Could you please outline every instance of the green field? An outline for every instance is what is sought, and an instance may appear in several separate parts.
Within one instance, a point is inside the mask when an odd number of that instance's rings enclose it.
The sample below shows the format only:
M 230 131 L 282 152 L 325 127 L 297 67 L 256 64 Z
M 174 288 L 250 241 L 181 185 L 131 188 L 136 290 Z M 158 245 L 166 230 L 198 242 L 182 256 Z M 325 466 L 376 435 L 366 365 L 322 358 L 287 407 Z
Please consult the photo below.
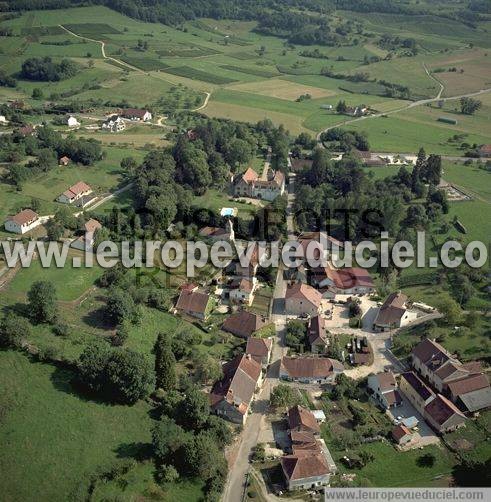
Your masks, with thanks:
M 120 459 L 135 445 L 149 443 L 151 422 L 148 414 L 150 407 L 143 401 L 131 407 L 103 404 L 79 396 L 70 383 L 73 373 L 40 363 L 31 363 L 23 354 L 8 351 L 0 353 L 0 407 L 2 411 L 0 423 L 0 467 L 2 474 L 2 497 L 6 500 L 27 500 L 35 498 L 44 501 L 65 501 L 73 497 L 80 500 L 87 492 L 90 476 L 100 469 L 108 469 Z

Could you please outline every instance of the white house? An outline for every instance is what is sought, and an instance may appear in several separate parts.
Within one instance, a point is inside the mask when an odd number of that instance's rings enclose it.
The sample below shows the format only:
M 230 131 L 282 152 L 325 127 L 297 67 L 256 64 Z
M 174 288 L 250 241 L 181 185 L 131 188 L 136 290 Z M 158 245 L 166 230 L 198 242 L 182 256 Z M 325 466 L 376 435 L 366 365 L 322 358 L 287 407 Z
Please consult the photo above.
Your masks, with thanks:
M 89 195 L 93 193 L 93 191 L 90 186 L 83 182 L 84 181 L 80 181 L 74 185 L 67 190 L 59 196 L 58 195 L 57 201 L 61 203 L 68 204 L 72 204 L 80 199 L 85 196 Z
M 243 278 L 238 279 L 231 284 L 231 288 L 229 294 L 229 296 L 231 303 L 241 303 L 251 305 L 253 301 L 254 297 L 254 293 L 257 287 L 257 281 L 256 277 L 248 278 L 243 277 Z
M 66 122 L 67 126 L 71 128 L 75 128 L 80 126 L 80 123 L 75 117 L 70 115 L 66 118 Z
M 113 115 L 109 117 L 108 116 L 107 120 L 102 123 L 102 129 L 107 130 L 111 132 L 119 132 L 125 129 L 126 127 L 125 121 L 118 115 Z
M 389 295 L 389 296 L 381 307 L 374 321 L 374 331 L 384 331 L 402 327 L 417 319 L 417 313 L 409 311 L 406 305 L 408 297 L 402 293 L 397 292 Z
M 41 224 L 41 220 L 39 220 L 39 215 L 30 209 L 24 209 L 24 210 L 13 216 L 8 217 L 6 221 L 4 226 L 6 231 L 18 234 L 24 234 L 29 231 Z
M 7 120 L 5 116 L 4 115 L 0 115 L 0 124 L 7 124 L 8 121 Z
M 377 374 L 369 375 L 367 383 L 369 389 L 373 392 L 373 396 L 384 409 L 392 408 L 402 404 L 402 399 L 398 390 L 398 385 L 392 372 L 383 372 Z

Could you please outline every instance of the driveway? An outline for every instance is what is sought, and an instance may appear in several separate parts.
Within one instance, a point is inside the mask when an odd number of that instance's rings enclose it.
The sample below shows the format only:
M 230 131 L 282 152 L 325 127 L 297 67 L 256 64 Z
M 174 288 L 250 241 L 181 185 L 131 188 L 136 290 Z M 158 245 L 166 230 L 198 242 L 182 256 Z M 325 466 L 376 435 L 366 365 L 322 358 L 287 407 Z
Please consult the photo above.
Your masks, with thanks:
M 417 426 L 420 438 L 416 437 L 414 441 L 411 442 L 410 448 L 416 448 L 433 444 L 438 444 L 440 441 L 438 437 L 432 429 L 427 424 L 422 416 L 410 402 L 408 398 L 401 392 L 401 395 L 403 399 L 403 404 L 391 410 L 387 410 L 387 414 L 392 421 L 399 416 L 403 418 L 415 417 L 419 422 Z

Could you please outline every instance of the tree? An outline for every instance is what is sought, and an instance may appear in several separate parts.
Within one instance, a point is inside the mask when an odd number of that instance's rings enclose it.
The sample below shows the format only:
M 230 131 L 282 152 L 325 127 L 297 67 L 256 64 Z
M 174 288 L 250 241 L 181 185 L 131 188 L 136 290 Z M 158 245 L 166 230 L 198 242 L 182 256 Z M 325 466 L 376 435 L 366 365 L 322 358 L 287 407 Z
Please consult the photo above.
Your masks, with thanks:
M 223 376 L 223 372 L 221 366 L 218 361 L 208 354 L 204 354 L 198 351 L 193 359 L 195 370 L 195 374 L 198 381 L 203 384 L 220 380 Z
M 138 165 L 136 161 L 133 157 L 125 157 L 121 160 L 120 165 L 120 167 L 125 171 L 127 175 L 132 176 L 136 173 L 136 169 Z
M 233 168 L 238 164 L 244 164 L 250 161 L 253 154 L 253 150 L 250 144 L 246 141 L 241 139 L 235 138 L 226 144 L 225 159 Z
M 305 343 L 306 339 L 306 324 L 299 320 L 293 320 L 288 322 L 287 327 L 286 341 L 286 345 L 297 349 L 302 348 Z
M 172 350 L 169 336 L 160 333 L 154 346 L 155 364 L 156 387 L 168 391 L 176 387 L 176 374 L 175 367 L 176 361 Z
M 270 399 L 271 405 L 275 408 L 288 408 L 295 405 L 299 402 L 300 398 L 297 391 L 293 388 L 286 384 L 280 384 L 272 390 Z
M 133 322 L 137 321 L 137 309 L 132 297 L 127 291 L 119 288 L 113 288 L 109 291 L 107 299 L 106 312 L 109 318 L 117 325 L 121 324 L 126 320 Z
M 154 455 L 159 462 L 164 463 L 171 463 L 174 459 L 176 453 L 190 438 L 189 434 L 186 432 L 169 417 L 164 415 L 154 426 L 152 430 L 152 443 Z
M 32 98 L 37 100 L 43 98 L 43 93 L 41 89 L 39 88 L 34 88 L 32 92 Z
M 51 241 L 55 242 L 59 240 L 60 240 L 64 233 L 64 229 L 63 225 L 62 225 L 54 219 L 51 219 L 46 223 L 45 228 L 46 226 L 48 240 Z
M 6 347 L 19 348 L 22 344 L 23 340 L 30 338 L 32 330 L 29 322 L 24 318 L 17 315 L 12 312 L 9 312 L 0 324 L 0 347 Z
M 455 325 L 460 323 L 462 316 L 462 312 L 460 307 L 458 303 L 453 299 L 447 295 L 445 296 L 441 296 L 435 303 L 437 308 L 444 316 L 445 322 L 450 325 Z
M 337 104 L 336 107 L 336 111 L 339 113 L 346 113 L 347 109 L 347 106 L 345 101 L 344 100 L 340 100 Z
M 434 454 L 430 453 L 426 453 L 418 458 L 417 461 L 417 465 L 421 467 L 425 467 L 429 468 L 433 467 L 436 461 L 436 458 Z
M 461 97 L 460 102 L 461 112 L 464 114 L 471 115 L 475 113 L 481 106 L 482 105 L 481 101 L 468 97 Z
M 31 287 L 27 295 L 30 314 L 35 321 L 39 323 L 55 323 L 58 314 L 56 300 L 56 290 L 54 285 L 48 281 L 36 281 Z
M 179 405 L 177 416 L 178 421 L 188 430 L 198 430 L 202 428 L 206 422 L 209 416 L 209 402 L 207 397 L 196 385 L 192 385 L 186 390 L 185 397 Z
M 133 404 L 137 401 L 148 396 L 155 383 L 152 367 L 144 355 L 129 349 L 116 348 L 112 350 L 106 343 L 98 342 L 87 346 L 80 356 L 78 363 L 79 377 L 82 383 L 95 392 L 101 393 L 103 397 L 110 401 L 125 404 Z

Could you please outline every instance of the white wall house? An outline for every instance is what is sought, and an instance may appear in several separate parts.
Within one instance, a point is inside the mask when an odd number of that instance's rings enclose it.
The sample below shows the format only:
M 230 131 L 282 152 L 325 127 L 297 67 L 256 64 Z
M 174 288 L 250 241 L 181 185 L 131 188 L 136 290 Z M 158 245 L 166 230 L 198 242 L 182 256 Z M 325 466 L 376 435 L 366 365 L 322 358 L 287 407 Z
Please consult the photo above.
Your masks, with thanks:
M 58 196 L 57 201 L 61 203 L 68 204 L 72 204 L 83 197 L 84 197 L 93 193 L 92 187 L 81 181 L 71 187 L 66 191 Z
M 18 234 L 24 234 L 28 232 L 41 224 L 38 214 L 33 211 L 29 209 L 24 209 L 24 210 L 13 216 L 8 217 L 4 225 L 6 231 Z
M 80 122 L 73 116 L 68 116 L 66 120 L 68 127 L 73 128 L 78 127 L 80 126 Z

